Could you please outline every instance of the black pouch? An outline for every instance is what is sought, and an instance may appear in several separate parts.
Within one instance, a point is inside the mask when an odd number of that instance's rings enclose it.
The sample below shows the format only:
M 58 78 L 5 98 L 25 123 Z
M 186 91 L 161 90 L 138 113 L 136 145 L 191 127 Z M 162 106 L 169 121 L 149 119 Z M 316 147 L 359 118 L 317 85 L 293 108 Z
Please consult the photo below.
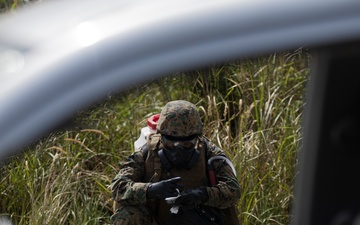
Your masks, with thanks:
M 181 208 L 178 213 L 179 214 L 173 214 L 167 224 L 178 225 L 184 224 L 205 225 L 224 225 L 223 221 L 224 213 L 219 209 L 202 205 L 199 206 L 195 208 L 182 210 Z

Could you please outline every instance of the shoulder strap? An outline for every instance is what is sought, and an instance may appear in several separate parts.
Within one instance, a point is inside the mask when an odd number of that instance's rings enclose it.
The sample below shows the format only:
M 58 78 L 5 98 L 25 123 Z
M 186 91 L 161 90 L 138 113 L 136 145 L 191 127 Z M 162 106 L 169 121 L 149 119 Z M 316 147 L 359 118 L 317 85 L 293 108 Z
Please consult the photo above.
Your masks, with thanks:
M 160 143 L 160 139 L 161 135 L 156 133 L 151 133 L 147 135 L 146 139 L 146 143 L 149 149 L 149 150 L 153 151 L 154 150 L 158 147 Z
M 148 154 L 144 155 L 145 160 L 146 173 L 147 181 L 152 182 L 158 182 L 161 177 L 162 166 L 161 163 L 158 153 L 160 143 L 160 139 L 161 135 L 159 134 L 149 134 L 146 138 L 146 153 Z

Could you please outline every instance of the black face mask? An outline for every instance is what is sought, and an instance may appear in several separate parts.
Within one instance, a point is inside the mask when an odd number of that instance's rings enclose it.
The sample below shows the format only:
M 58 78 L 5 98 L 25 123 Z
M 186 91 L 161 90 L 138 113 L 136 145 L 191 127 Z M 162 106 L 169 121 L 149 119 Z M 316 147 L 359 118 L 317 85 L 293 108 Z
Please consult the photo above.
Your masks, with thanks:
M 197 138 L 195 137 L 186 140 L 172 139 L 168 137 L 162 137 L 162 141 L 164 148 L 163 150 L 159 151 L 159 154 L 163 164 L 168 164 L 164 167 L 173 167 L 178 169 L 185 168 L 189 169 L 193 166 L 199 157 L 199 151 L 195 148 L 196 146 Z
M 174 167 L 179 169 L 180 168 L 185 168 L 190 161 L 195 151 L 195 149 L 190 149 L 192 150 L 186 149 L 185 149 L 181 146 L 180 145 L 175 147 L 171 149 L 165 149 L 164 147 L 164 152 L 166 157 L 173 166 Z

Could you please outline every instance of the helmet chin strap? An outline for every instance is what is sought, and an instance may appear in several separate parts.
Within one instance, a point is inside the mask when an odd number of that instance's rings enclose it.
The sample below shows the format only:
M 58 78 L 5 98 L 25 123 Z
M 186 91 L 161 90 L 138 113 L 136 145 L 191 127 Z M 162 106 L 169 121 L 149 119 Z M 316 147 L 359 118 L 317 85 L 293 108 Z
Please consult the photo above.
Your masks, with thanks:
M 165 154 L 163 149 L 162 149 L 158 151 L 158 154 L 160 158 L 161 162 L 165 169 L 169 170 L 175 166 L 168 160 L 168 159 Z M 200 156 L 200 151 L 196 148 L 195 147 L 194 152 L 191 158 L 187 163 L 184 168 L 189 170 L 190 169 L 193 167 L 198 160 Z

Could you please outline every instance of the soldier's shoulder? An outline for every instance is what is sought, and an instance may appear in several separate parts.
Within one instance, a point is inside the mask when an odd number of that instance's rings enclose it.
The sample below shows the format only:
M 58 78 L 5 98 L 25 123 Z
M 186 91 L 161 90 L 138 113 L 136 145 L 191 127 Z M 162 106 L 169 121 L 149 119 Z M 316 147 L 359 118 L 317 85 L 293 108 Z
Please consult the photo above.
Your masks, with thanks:
M 224 155 L 224 151 L 218 146 L 206 137 L 204 136 L 202 137 L 208 153 L 209 156 L 209 154 L 212 155 Z

